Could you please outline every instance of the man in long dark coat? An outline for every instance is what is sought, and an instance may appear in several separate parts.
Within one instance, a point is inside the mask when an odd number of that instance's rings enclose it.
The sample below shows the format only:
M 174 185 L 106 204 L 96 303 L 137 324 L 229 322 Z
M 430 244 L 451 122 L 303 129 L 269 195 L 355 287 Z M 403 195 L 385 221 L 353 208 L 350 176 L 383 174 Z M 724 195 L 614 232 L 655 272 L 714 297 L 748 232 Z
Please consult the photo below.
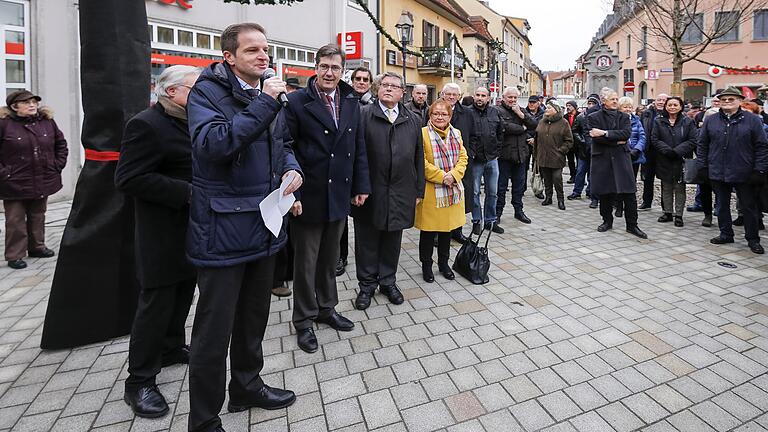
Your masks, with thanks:
M 591 168 L 590 175 L 591 193 L 599 197 L 600 203 L 600 212 L 604 222 L 596 229 L 601 233 L 612 229 L 614 201 L 624 201 L 625 207 L 626 231 L 641 238 L 647 238 L 646 234 L 638 228 L 637 219 L 636 183 L 628 143 L 631 133 L 631 121 L 628 115 L 618 111 L 618 95 L 615 91 L 605 90 L 601 95 L 603 103 L 602 109 L 587 116 L 587 129 L 592 141 Z

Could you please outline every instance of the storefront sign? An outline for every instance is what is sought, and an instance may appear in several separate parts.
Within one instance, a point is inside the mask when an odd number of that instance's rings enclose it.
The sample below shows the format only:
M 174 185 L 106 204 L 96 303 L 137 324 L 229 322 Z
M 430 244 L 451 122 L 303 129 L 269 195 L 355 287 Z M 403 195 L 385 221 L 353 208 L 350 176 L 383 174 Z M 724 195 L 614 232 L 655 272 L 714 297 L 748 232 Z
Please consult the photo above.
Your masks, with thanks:
M 172 55 L 155 53 L 151 53 L 151 64 L 178 65 L 185 65 L 199 67 L 206 67 L 219 60 L 202 58 L 191 57 Z
M 349 60 L 361 59 L 363 56 L 362 37 L 362 32 L 349 32 L 345 34 L 345 49 L 346 59 Z M 341 33 L 337 33 L 337 43 L 341 46 Z
M 660 73 L 656 70 L 645 70 L 644 73 L 644 78 L 647 80 L 656 80 L 659 78 L 658 73 Z
M 162 4 L 172 5 L 176 4 L 180 7 L 186 9 L 191 9 L 192 7 L 193 6 L 189 3 L 193 0 L 159 0 Z

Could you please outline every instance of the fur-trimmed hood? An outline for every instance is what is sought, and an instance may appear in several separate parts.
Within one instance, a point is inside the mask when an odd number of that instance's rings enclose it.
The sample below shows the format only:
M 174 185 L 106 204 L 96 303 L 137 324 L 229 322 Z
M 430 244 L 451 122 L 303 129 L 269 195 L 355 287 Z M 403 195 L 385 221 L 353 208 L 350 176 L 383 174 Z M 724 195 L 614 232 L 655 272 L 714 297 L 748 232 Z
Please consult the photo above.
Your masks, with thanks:
M 38 110 L 38 115 L 44 119 L 53 119 L 53 111 L 50 107 L 46 106 L 41 106 Z M 5 106 L 0 108 L 0 119 L 9 118 L 9 117 L 14 118 L 20 118 L 14 115 L 14 113 L 9 106 Z

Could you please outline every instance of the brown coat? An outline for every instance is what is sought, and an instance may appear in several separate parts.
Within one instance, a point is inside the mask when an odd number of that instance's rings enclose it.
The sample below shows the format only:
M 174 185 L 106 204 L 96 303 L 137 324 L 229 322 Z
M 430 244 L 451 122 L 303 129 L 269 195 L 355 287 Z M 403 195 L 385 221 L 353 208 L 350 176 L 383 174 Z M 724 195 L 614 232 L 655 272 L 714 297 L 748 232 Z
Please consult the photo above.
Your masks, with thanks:
M 50 110 L 44 107 L 39 110 L 39 114 L 34 117 L 17 117 L 8 107 L 0 108 L 0 200 L 16 200 L 39 199 L 53 194 L 62 188 L 61 173 L 67 161 L 68 149 L 66 140 L 54 121 Z
M 536 129 L 536 135 L 534 143 L 534 152 L 538 166 L 546 168 L 563 168 L 566 164 L 566 155 L 574 143 L 570 126 L 565 119 L 560 116 L 552 121 L 545 117 L 540 121 Z

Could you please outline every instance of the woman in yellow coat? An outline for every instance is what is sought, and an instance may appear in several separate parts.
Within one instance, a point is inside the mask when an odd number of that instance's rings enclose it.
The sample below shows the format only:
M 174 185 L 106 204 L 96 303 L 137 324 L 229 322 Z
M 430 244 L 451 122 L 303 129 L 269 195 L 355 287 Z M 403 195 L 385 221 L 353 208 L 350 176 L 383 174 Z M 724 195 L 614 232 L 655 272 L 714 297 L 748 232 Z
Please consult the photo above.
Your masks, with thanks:
M 423 200 L 418 204 L 416 210 L 415 227 L 421 230 L 419 245 L 419 255 L 422 265 L 423 277 L 426 282 L 434 282 L 432 254 L 436 236 L 438 245 L 438 269 L 445 278 L 451 280 L 456 277 L 449 266 L 451 231 L 465 224 L 464 202 L 465 196 L 462 180 L 465 173 L 468 159 L 459 130 L 451 127 L 452 106 L 442 98 L 435 101 L 428 110 L 429 122 L 422 130 L 425 161 L 425 170 L 426 186 Z

